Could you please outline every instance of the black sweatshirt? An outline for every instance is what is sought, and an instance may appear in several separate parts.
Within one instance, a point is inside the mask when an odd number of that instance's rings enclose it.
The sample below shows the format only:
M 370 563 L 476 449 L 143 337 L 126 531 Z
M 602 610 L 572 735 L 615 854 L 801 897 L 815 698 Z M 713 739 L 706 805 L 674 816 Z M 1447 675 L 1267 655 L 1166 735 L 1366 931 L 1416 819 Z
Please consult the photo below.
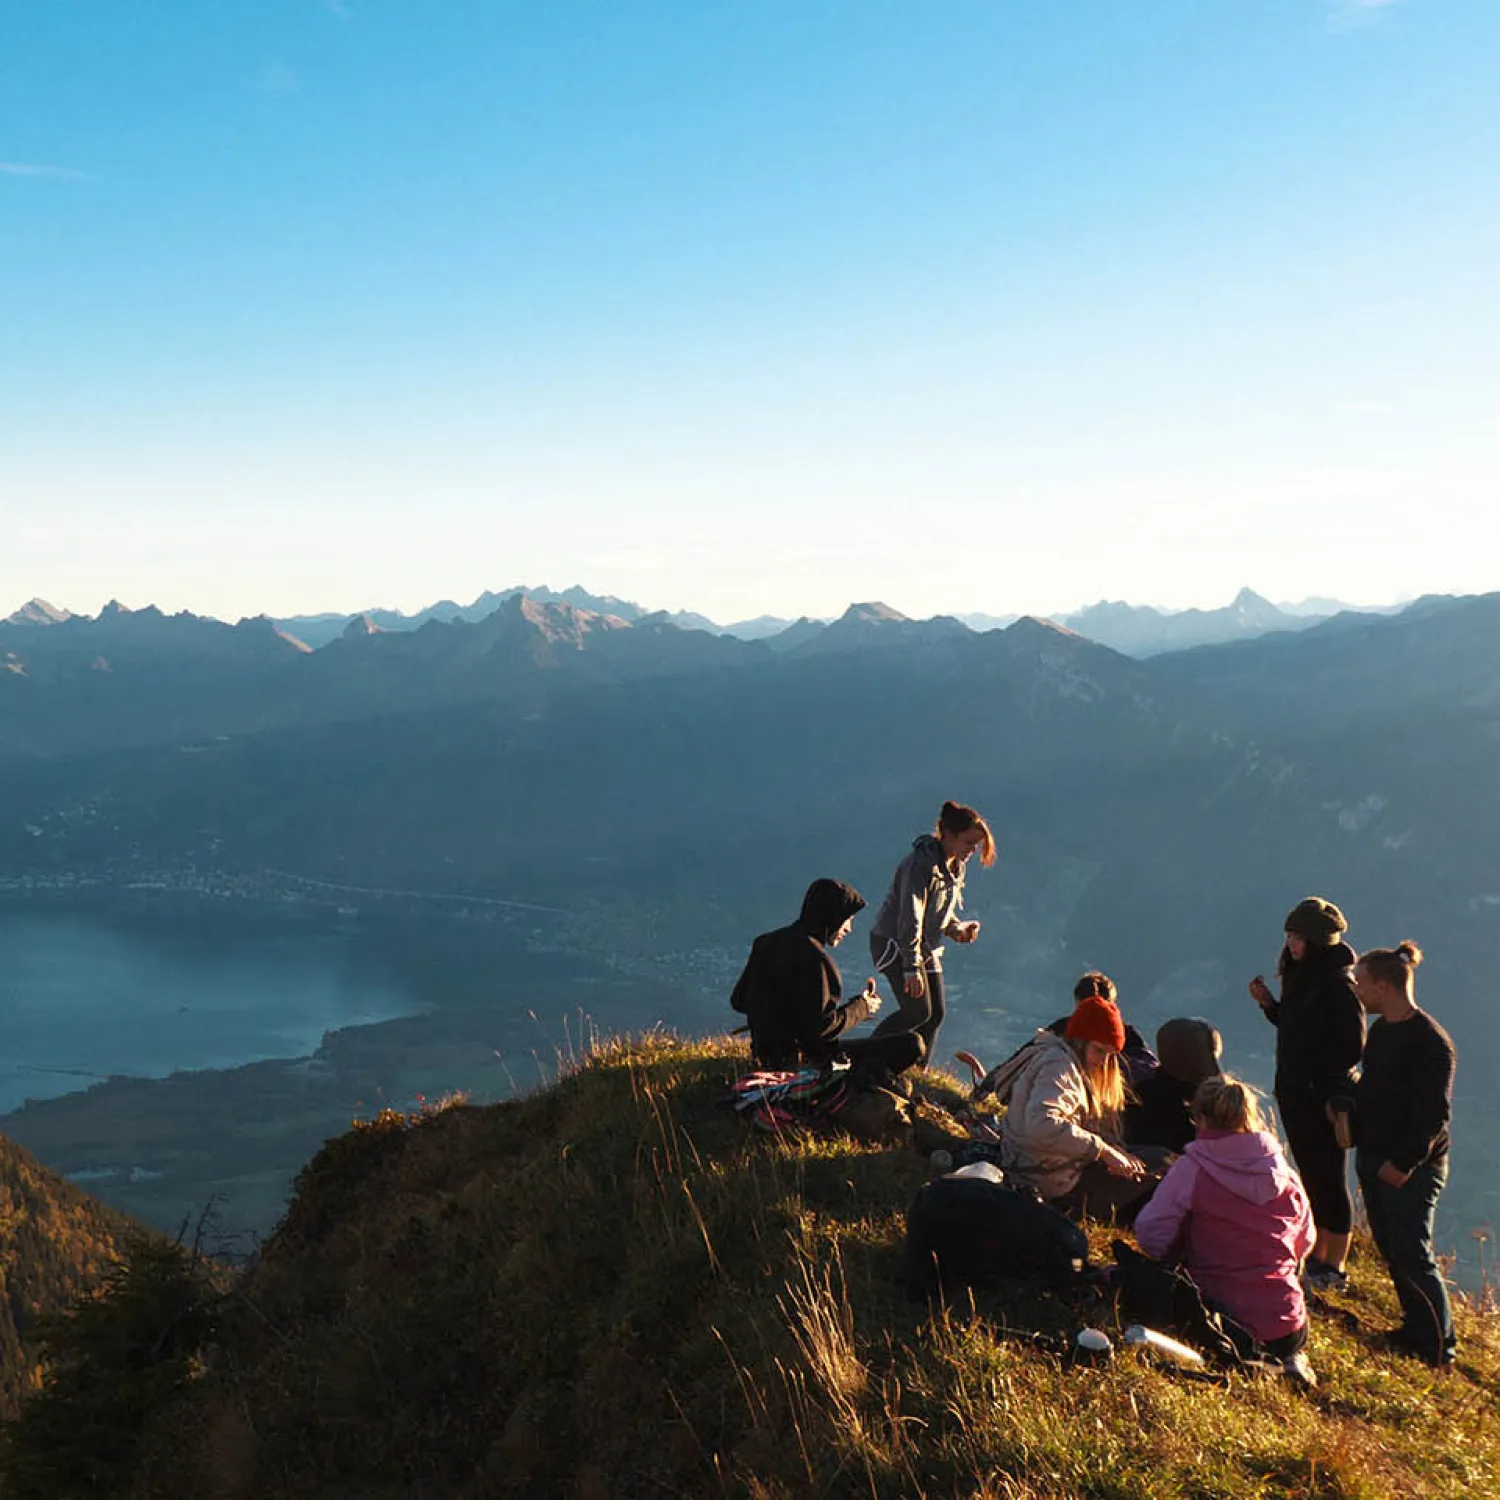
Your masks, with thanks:
M 1355 1139 L 1359 1153 L 1408 1173 L 1424 1162 L 1445 1157 L 1450 1143 L 1449 1124 L 1456 1051 L 1445 1029 L 1419 1009 L 1410 1018 L 1396 1022 L 1377 1020 L 1371 1027 L 1365 1049 L 1363 1072 L 1356 1089 Z
M 1283 955 L 1280 999 L 1265 1008 L 1266 1017 L 1278 1027 L 1275 1090 L 1278 1100 L 1291 1105 L 1306 1103 L 1320 1110 L 1330 1096 L 1348 1092 L 1364 1046 L 1364 1015 L 1353 986 L 1352 971 L 1356 955 L 1345 943 L 1325 947 L 1309 947 L 1300 962 Z
M 750 1027 L 752 1051 L 761 1066 L 775 1068 L 796 1067 L 803 1059 L 820 1065 L 838 1054 L 838 1040 L 848 1028 L 866 1019 L 869 1005 L 862 993 L 841 1004 L 841 975 L 825 944 L 838 928 L 866 905 L 857 891 L 839 882 L 823 879 L 809 887 L 798 922 L 757 937 L 731 998 L 732 1008 L 746 1015 Z

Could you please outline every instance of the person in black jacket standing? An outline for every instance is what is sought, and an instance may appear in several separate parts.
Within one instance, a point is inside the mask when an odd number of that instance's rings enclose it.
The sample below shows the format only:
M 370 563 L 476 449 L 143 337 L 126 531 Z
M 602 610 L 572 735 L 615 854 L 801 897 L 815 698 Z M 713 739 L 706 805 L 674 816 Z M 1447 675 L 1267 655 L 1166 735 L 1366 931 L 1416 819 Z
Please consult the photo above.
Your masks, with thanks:
M 897 1075 L 926 1055 L 920 1039 L 909 1033 L 880 1039 L 844 1040 L 845 1032 L 879 1011 L 881 1003 L 873 976 L 861 993 L 844 1003 L 840 972 L 830 953 L 850 932 L 854 917 L 867 904 L 855 888 L 831 879 L 818 879 L 808 887 L 797 922 L 758 936 L 730 999 L 733 1008 L 748 1018 L 753 1056 L 761 1067 L 783 1070 L 809 1063 L 820 1067 L 840 1057 Z
M 1275 1095 L 1289 1147 L 1311 1202 L 1317 1234 L 1305 1271 L 1308 1284 L 1319 1290 L 1347 1290 L 1346 1268 L 1354 1210 L 1347 1180 L 1346 1148 L 1340 1144 L 1328 1107 L 1329 1099 L 1349 1095 L 1364 1046 L 1364 1014 L 1353 983 L 1354 952 L 1343 939 L 1348 925 L 1341 910 L 1330 901 L 1309 896 L 1285 917 L 1285 943 L 1279 964 L 1280 998 L 1274 997 L 1260 975 L 1250 982 L 1250 993 L 1277 1030 Z
M 1456 1347 L 1447 1289 L 1432 1250 L 1435 1207 L 1448 1175 L 1449 1131 L 1455 1052 L 1447 1032 L 1415 1003 L 1413 975 L 1423 956 L 1415 944 L 1403 941 L 1397 948 L 1366 951 L 1354 969 L 1360 1003 L 1374 1016 L 1354 1097 L 1356 1171 L 1375 1243 L 1389 1270 L 1404 1314 L 1401 1326 L 1386 1336 L 1390 1345 L 1440 1368 L 1452 1363 Z

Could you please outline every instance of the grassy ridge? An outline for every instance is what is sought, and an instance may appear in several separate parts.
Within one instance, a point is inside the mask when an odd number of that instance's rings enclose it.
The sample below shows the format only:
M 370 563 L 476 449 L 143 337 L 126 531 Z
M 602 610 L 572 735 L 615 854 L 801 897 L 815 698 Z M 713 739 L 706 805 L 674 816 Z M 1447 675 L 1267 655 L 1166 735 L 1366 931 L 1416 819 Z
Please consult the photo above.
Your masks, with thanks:
M 131 1495 L 239 1497 L 740 1496 L 1355 1496 L 1500 1494 L 1500 1438 L 1493 1394 L 1500 1369 L 1498 1320 L 1461 1307 L 1459 1369 L 1447 1377 L 1377 1353 L 1366 1332 L 1394 1321 L 1383 1271 L 1366 1257 L 1355 1264 L 1357 1292 L 1315 1320 L 1311 1352 L 1323 1384 L 1309 1397 L 1268 1379 L 1197 1383 L 1122 1357 L 1106 1370 L 1066 1368 L 1048 1341 L 1088 1322 L 1114 1331 L 1110 1305 L 1078 1306 L 1028 1286 L 933 1311 L 905 1301 L 900 1284 L 902 1214 L 923 1173 L 920 1157 L 834 1140 L 753 1138 L 715 1103 L 745 1055 L 727 1040 L 688 1044 L 659 1036 L 601 1047 L 553 1088 L 513 1104 L 379 1118 L 330 1143 L 305 1169 L 286 1219 L 225 1309 L 198 1378 L 150 1418 Z

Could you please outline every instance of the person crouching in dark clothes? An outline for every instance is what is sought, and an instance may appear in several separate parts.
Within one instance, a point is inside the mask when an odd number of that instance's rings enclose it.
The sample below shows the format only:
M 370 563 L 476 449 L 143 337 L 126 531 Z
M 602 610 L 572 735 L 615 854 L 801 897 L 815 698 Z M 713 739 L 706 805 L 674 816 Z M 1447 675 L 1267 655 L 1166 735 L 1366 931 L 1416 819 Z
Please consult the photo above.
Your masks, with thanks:
M 1348 924 L 1336 904 L 1310 896 L 1286 915 L 1284 947 L 1279 964 L 1280 998 L 1274 997 L 1260 975 L 1250 982 L 1250 993 L 1277 1030 L 1275 1093 L 1288 1145 L 1311 1202 L 1317 1234 L 1305 1271 L 1308 1284 L 1319 1291 L 1348 1289 L 1346 1266 L 1354 1210 L 1347 1179 L 1346 1151 L 1339 1143 L 1327 1108 L 1330 1098 L 1348 1095 L 1364 1048 L 1364 1014 L 1354 988 L 1354 952 L 1343 939 Z
M 882 1004 L 872 977 L 862 992 L 844 1003 L 840 972 L 829 951 L 850 932 L 854 918 L 867 904 L 854 887 L 829 879 L 817 879 L 808 887 L 797 922 L 758 936 L 730 999 L 734 1009 L 748 1017 L 752 1054 L 761 1067 L 783 1071 L 807 1064 L 822 1066 L 842 1057 L 870 1071 L 898 1074 L 925 1058 L 925 1046 L 915 1033 L 901 1033 L 885 1038 L 845 1040 L 845 1032 L 877 1013 Z
M 1363 1070 L 1353 1095 L 1356 1169 L 1373 1239 L 1390 1272 L 1402 1310 L 1403 1323 L 1386 1337 L 1391 1346 L 1441 1368 L 1453 1362 L 1456 1346 L 1447 1288 L 1432 1251 L 1436 1203 L 1447 1178 L 1455 1052 L 1450 1036 L 1414 1000 L 1414 971 L 1423 957 L 1416 945 L 1405 941 L 1396 948 L 1366 951 L 1354 969 L 1360 1002 L 1375 1019 L 1365 1048 Z
M 1192 1107 L 1198 1086 L 1206 1079 L 1221 1075 L 1222 1036 L 1209 1021 L 1199 1018 L 1178 1018 L 1166 1021 L 1156 1032 L 1156 1050 L 1161 1065 L 1135 1085 L 1122 1114 L 1123 1137 L 1128 1146 L 1159 1146 L 1181 1154 L 1197 1134 Z

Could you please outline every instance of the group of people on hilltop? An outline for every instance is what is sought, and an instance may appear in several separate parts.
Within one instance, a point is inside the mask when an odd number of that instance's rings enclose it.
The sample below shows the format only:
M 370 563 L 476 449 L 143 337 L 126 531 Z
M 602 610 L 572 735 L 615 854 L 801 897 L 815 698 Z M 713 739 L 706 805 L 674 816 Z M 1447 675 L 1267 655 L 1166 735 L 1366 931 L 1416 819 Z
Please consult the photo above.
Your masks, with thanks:
M 1355 954 L 1338 906 L 1311 896 L 1286 915 L 1276 993 L 1257 975 L 1249 991 L 1277 1031 L 1275 1093 L 1291 1163 L 1250 1086 L 1221 1070 L 1222 1036 L 1202 1017 L 1175 1017 L 1158 1029 L 1154 1053 L 1121 1015 L 1116 985 L 1096 970 L 1077 981 L 1073 1008 L 988 1072 L 970 1052 L 955 1055 L 974 1072 L 974 1098 L 1002 1103 L 997 1155 L 1004 1173 L 1070 1216 L 1132 1224 L 1144 1252 L 1180 1266 L 1256 1350 L 1308 1382 L 1306 1289 L 1345 1291 L 1353 1212 L 1346 1163 L 1351 1150 L 1372 1236 L 1396 1287 L 1403 1323 L 1386 1336 L 1391 1347 L 1442 1368 L 1455 1358 L 1452 1310 L 1433 1247 L 1435 1208 L 1447 1176 L 1454 1051 L 1447 1033 L 1415 1002 L 1414 973 L 1423 956 L 1412 942 Z M 946 942 L 973 943 L 982 924 L 962 917 L 966 869 L 973 855 L 992 865 L 996 843 L 984 817 L 967 805 L 945 802 L 935 825 L 899 863 L 870 933 L 876 977 L 846 1001 L 833 953 L 866 903 L 852 886 L 822 878 L 808 888 L 798 921 L 756 938 L 731 1002 L 747 1018 L 753 1056 L 766 1069 L 847 1063 L 863 1078 L 910 1092 L 903 1075 L 931 1060 L 946 1008 L 942 961 Z M 896 1005 L 865 1039 L 846 1034 L 882 1010 L 881 978 Z

